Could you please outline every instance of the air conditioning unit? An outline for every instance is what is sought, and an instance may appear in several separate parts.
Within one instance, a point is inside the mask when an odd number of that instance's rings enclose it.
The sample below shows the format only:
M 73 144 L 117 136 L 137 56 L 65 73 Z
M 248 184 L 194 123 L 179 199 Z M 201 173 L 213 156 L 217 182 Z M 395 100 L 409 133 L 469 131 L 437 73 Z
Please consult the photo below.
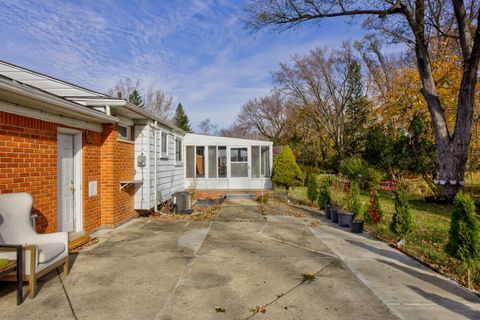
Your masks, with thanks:
M 173 205 L 175 213 L 187 214 L 191 214 L 192 212 L 192 200 L 191 193 L 186 191 L 181 191 L 183 192 L 175 192 L 172 196 Z

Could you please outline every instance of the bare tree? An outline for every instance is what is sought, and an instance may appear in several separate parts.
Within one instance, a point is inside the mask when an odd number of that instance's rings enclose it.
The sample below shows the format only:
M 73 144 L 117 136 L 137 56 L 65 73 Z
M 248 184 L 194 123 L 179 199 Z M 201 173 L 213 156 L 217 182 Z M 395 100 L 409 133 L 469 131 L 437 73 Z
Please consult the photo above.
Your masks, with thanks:
M 118 81 L 113 88 L 107 91 L 107 94 L 113 97 L 128 100 L 131 94 L 135 91 L 140 95 L 140 99 L 144 101 L 142 108 L 148 111 L 159 118 L 171 121 L 173 109 L 173 97 L 159 88 L 149 87 L 144 95 L 140 94 L 143 90 L 141 88 L 141 80 L 133 80 L 127 77 Z
M 251 28 L 256 29 L 271 26 L 280 30 L 293 27 L 307 21 L 343 16 L 365 16 L 364 25 L 379 31 L 394 41 L 405 43 L 415 49 L 416 62 L 422 85 L 422 93 L 427 103 L 433 126 L 440 164 L 438 180 L 443 186 L 440 194 L 448 199 L 452 199 L 464 181 L 464 177 L 472 131 L 478 68 L 480 57 L 480 5 L 478 1 L 449 0 L 370 0 L 366 1 L 324 0 L 262 0 L 251 1 L 247 8 L 249 14 L 248 23 Z M 432 71 L 429 43 L 433 37 L 455 38 L 463 58 L 462 65 L 463 73 L 458 98 L 455 126 L 453 132 L 449 132 L 445 112 L 438 94 Z
M 145 97 L 145 109 L 147 110 L 161 119 L 170 120 L 172 119 L 173 107 L 173 97 L 160 89 L 155 89 L 151 87 L 147 91 Z
M 122 99 L 128 99 L 131 93 L 135 90 L 139 92 L 141 91 L 140 88 L 140 80 L 134 80 L 128 77 L 124 78 L 126 79 L 121 79 L 115 84 L 113 88 L 108 90 L 107 93 L 109 96 Z
M 264 97 L 252 99 L 242 106 L 242 110 L 237 117 L 236 123 L 239 127 L 243 127 L 249 131 L 257 131 L 264 137 L 272 141 L 275 145 L 280 144 L 285 141 L 285 137 L 287 132 L 288 115 L 289 109 L 289 102 L 280 92 L 276 92 L 271 95 Z
M 212 123 L 210 119 L 208 118 L 201 121 L 198 127 L 199 128 L 199 132 L 197 133 L 208 135 L 213 135 L 218 130 L 218 126 L 216 124 Z
M 345 126 L 348 121 L 347 114 L 347 106 L 351 98 L 352 92 L 348 82 L 352 75 L 350 66 L 355 60 L 350 46 L 346 44 L 341 50 L 330 52 L 324 49 L 317 48 L 304 56 L 294 56 L 290 64 L 284 63 L 280 65 L 280 70 L 274 73 L 274 81 L 279 89 L 293 100 L 296 105 L 303 106 L 305 112 L 309 112 L 319 132 L 326 132 L 339 158 L 342 159 L 344 155 L 344 138 Z
M 261 140 L 265 137 L 261 137 L 258 131 L 254 131 L 249 128 L 240 126 L 235 122 L 229 127 L 220 129 L 217 133 L 219 136 L 237 138 L 246 139 Z

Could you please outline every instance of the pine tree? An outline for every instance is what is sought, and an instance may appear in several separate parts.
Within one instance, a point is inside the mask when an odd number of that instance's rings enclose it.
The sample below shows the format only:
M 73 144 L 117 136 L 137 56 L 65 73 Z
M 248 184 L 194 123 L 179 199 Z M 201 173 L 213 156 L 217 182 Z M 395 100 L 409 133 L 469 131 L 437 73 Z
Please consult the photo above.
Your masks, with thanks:
M 345 136 L 344 140 L 345 146 L 344 150 L 347 157 L 360 156 L 365 147 L 366 131 L 367 131 L 366 126 L 368 118 L 368 100 L 365 94 L 361 72 L 361 66 L 357 61 L 353 61 L 348 68 L 347 89 L 349 93 L 349 98 L 346 107 L 346 113 L 349 121 L 345 124 Z
M 395 211 L 393 215 L 392 221 L 390 225 L 390 231 L 398 236 L 404 236 L 411 232 L 412 228 L 412 216 L 411 209 L 409 205 L 407 197 L 407 193 L 404 186 L 400 186 L 396 193 L 395 202 Z
M 137 89 L 134 89 L 129 96 L 128 101 L 137 106 L 141 108 L 145 108 L 145 105 L 141 96 Z
M 446 252 L 468 266 L 473 260 L 480 258 L 480 223 L 476 215 L 475 206 L 474 202 L 469 195 L 462 192 L 459 192 L 456 196 L 454 202 L 454 210 L 451 217 L 451 222 L 448 242 L 446 246 Z
M 188 117 L 185 112 L 181 103 L 179 103 L 176 109 L 175 115 L 174 118 L 174 124 L 179 128 L 185 131 L 186 132 L 192 132 L 192 130 Z
M 331 180 L 327 178 L 326 178 L 322 181 L 318 195 L 318 202 L 317 202 L 320 209 L 325 209 L 328 205 L 332 203 L 332 194 L 330 189 L 331 185 Z
M 318 191 L 317 177 L 313 174 L 309 174 L 307 180 L 307 195 L 309 199 L 311 202 L 315 202 L 317 199 L 319 194 Z
M 272 181 L 276 185 L 285 187 L 288 192 L 290 187 L 297 186 L 302 186 L 305 178 L 304 174 L 301 169 L 298 165 L 292 150 L 287 144 L 274 158 Z
M 347 207 L 349 212 L 353 213 L 356 220 L 363 220 L 364 218 L 364 208 L 362 203 L 361 202 L 360 193 L 360 189 L 358 183 L 354 181 L 352 181 L 349 189 L 349 193 L 347 197 Z

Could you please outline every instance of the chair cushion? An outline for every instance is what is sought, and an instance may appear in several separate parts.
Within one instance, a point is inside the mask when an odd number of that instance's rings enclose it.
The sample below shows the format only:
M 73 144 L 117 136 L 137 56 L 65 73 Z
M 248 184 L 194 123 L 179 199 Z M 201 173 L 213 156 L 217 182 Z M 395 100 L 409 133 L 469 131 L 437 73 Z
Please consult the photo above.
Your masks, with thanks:
M 65 249 L 65 244 L 56 242 L 54 243 L 47 243 L 38 245 L 39 249 L 39 263 L 43 263 L 45 262 L 53 259 L 62 253 Z

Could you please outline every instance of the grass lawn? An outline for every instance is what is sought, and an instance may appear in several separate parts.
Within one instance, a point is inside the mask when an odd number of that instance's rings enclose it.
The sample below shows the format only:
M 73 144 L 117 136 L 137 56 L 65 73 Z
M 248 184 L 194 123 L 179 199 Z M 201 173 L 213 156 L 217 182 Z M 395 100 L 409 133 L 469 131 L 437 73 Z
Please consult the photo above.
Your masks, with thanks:
M 413 230 L 405 239 L 406 242 L 404 250 L 408 253 L 431 265 L 435 269 L 439 272 L 465 285 L 466 285 L 466 271 L 457 260 L 450 257 L 444 252 L 444 248 L 448 240 L 448 234 L 450 226 L 450 217 L 452 210 L 452 205 L 443 205 L 425 202 L 421 196 L 410 195 L 410 205 L 412 209 Z M 381 204 L 384 211 L 384 218 L 378 225 L 374 226 L 367 225 L 366 228 L 370 234 L 389 243 L 394 243 L 399 240 L 390 232 L 389 227 L 394 210 L 394 194 L 390 192 L 382 192 L 380 195 Z M 298 187 L 290 190 L 289 197 L 304 204 L 311 204 L 306 195 L 306 187 Z M 472 283 L 470 287 L 480 291 L 480 262 L 472 271 Z M 366 205 L 369 201 L 369 194 L 365 192 L 361 194 L 362 200 Z

